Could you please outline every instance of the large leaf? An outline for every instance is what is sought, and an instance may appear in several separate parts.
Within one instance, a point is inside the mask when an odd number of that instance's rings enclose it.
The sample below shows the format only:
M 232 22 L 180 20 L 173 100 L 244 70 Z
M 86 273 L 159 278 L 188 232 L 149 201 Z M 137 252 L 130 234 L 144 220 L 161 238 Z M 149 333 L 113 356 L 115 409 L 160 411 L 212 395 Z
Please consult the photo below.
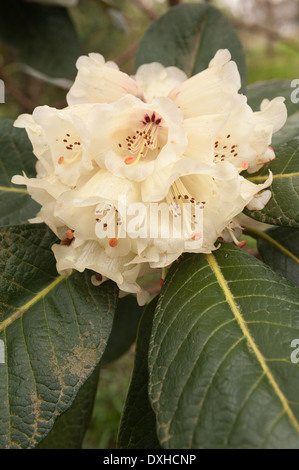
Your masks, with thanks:
M 285 103 L 288 113 L 288 118 L 286 124 L 278 132 L 273 135 L 272 144 L 275 149 L 277 145 L 284 143 L 293 138 L 299 136 L 299 115 L 298 104 L 292 102 L 291 97 L 291 93 L 292 89 L 290 80 L 273 80 L 271 81 L 258 82 L 252 85 L 248 86 L 246 93 L 248 99 L 248 103 L 254 111 L 259 111 L 262 100 L 266 98 L 270 100 L 274 99 L 276 97 L 281 96 L 285 97 Z
M 219 49 L 228 48 L 238 66 L 244 89 L 246 84 L 246 68 L 244 55 L 238 35 L 229 21 L 220 11 L 206 4 L 183 4 L 172 8 L 165 14 L 156 20 L 149 28 L 141 41 L 136 57 L 136 67 L 146 63 L 159 62 L 166 66 L 176 66 L 185 71 L 189 77 L 208 67 L 210 61 Z
M 248 179 L 256 183 L 264 182 L 269 177 L 269 168 L 273 174 L 273 182 L 271 187 L 272 195 L 270 201 L 262 211 L 250 211 L 246 210 L 245 213 L 251 217 L 259 221 L 274 225 L 278 225 L 296 228 L 299 228 L 299 167 L 298 163 L 299 159 L 299 136 L 278 147 L 276 151 L 276 157 L 269 165 L 265 165 L 257 174 L 250 175 Z
M 291 85 L 291 80 L 270 80 L 268 81 L 257 82 L 248 86 L 246 92 L 248 103 L 254 111 L 258 111 L 260 109 L 260 105 L 263 99 L 267 99 L 271 100 L 278 96 L 282 96 L 285 98 L 285 102 L 288 112 L 288 116 L 298 112 L 298 105 L 291 101 L 291 94 L 292 90 Z
M 6 225 L 23 223 L 27 222 L 29 218 L 35 217 L 39 207 L 28 194 L 25 187 L 16 186 L 11 183 L 12 176 L 16 174 L 22 174 L 23 170 L 29 178 L 35 176 L 35 168 L 36 158 L 32 151 L 32 146 L 28 138 L 25 130 L 13 127 L 13 121 L 12 120 L 0 120 L 0 225 Z
M 100 369 L 100 365 L 98 365 L 93 372 L 80 389 L 74 401 L 69 409 L 65 413 L 58 417 L 51 431 L 46 437 L 38 446 L 39 449 L 80 449 L 91 418 L 96 393 L 97 389 Z
M 80 51 L 78 38 L 68 12 L 65 8 L 51 6 L 41 5 L 20 0 L 10 0 L 1 3 L 0 28 L 0 41 L 9 46 L 13 47 L 20 61 L 45 74 L 51 77 L 64 78 L 72 78 L 75 74 L 75 63 Z
M 57 275 L 55 261 L 50 248 L 56 237 L 43 225 L 25 225 L 0 228 L 0 339 L 5 343 L 5 364 L 0 364 L 0 448 L 34 447 L 51 429 L 56 417 L 68 409 L 80 388 L 100 361 L 110 333 L 117 301 L 117 290 L 113 283 L 105 283 L 100 289 L 92 286 L 90 280 L 90 273 L 75 273 L 68 277 Z
M 254 236 L 258 241 L 258 248 L 264 262 L 282 276 L 290 280 L 295 286 L 299 287 L 299 230 L 280 227 L 273 227 L 264 232 L 254 229 L 249 228 L 247 233 Z
M 299 448 L 299 403 L 298 399 L 299 377 L 298 364 L 291 363 L 291 341 L 299 336 L 299 293 L 297 289 L 251 255 L 229 244 L 225 244 L 213 254 L 185 256 L 183 261 L 173 266 L 162 288 L 155 314 L 149 351 L 149 391 L 152 405 L 156 413 L 159 441 L 165 448 Z
M 136 299 L 133 295 L 128 295 L 123 298 L 119 299 L 114 317 L 111 335 L 101 361 L 101 365 L 104 366 L 120 357 L 127 352 L 127 351 L 134 342 L 136 338 L 138 326 L 143 309 L 143 307 L 139 306 Z
M 118 438 L 118 448 L 127 449 L 156 449 L 160 448 L 156 433 L 156 422 L 155 415 L 150 404 L 148 394 L 148 350 L 154 312 L 157 302 L 156 297 L 146 308 L 142 316 L 138 332 L 134 368 L 131 382 L 123 412 Z

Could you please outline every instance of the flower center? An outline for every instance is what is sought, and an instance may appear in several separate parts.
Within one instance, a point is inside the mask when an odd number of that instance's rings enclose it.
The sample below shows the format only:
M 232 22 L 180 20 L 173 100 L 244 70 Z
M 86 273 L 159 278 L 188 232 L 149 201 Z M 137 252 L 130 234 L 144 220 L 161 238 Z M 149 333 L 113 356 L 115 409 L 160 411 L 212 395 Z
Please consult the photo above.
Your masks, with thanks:
M 236 144 L 232 144 L 231 140 L 231 136 L 229 133 L 225 138 L 221 138 L 214 143 L 214 160 L 215 162 L 224 161 L 224 159 L 232 160 L 234 158 L 238 156 L 238 145 Z
M 82 152 L 81 147 L 81 142 L 77 139 L 73 139 L 71 135 L 67 133 L 62 140 L 62 149 L 60 150 L 61 154 L 58 159 L 58 163 L 59 165 L 66 164 L 71 164 L 75 162 L 81 155 Z M 59 142 L 58 138 L 57 140 L 56 138 L 57 142 Z
M 146 156 L 149 150 L 154 150 L 158 147 L 158 151 L 161 148 L 158 145 L 158 138 L 159 130 L 162 119 L 161 117 L 157 117 L 154 111 L 151 116 L 145 114 L 142 121 L 143 127 L 135 131 L 135 133 L 126 137 L 126 144 L 127 150 L 131 154 L 125 158 L 124 163 L 127 165 L 136 165 L 140 160 L 142 158 Z M 123 144 L 118 144 L 120 148 Z
M 166 197 L 166 201 L 169 205 L 174 218 L 180 218 L 181 229 L 182 233 L 187 235 L 187 237 L 193 240 L 199 240 L 202 236 L 201 230 L 202 212 L 206 203 L 205 201 L 199 202 L 193 197 L 191 195 L 180 178 L 172 184 Z

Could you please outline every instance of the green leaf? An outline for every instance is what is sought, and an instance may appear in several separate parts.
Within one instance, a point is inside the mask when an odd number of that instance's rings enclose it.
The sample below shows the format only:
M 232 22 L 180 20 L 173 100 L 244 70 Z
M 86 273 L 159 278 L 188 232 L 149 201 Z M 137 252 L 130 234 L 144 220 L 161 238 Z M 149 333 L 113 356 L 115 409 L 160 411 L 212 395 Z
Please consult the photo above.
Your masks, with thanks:
M 39 209 L 38 204 L 34 202 L 27 192 L 25 187 L 12 185 L 11 180 L 12 176 L 16 174 L 22 174 L 23 170 L 29 178 L 36 175 L 35 169 L 36 159 L 32 151 L 32 146 L 28 138 L 25 130 L 13 127 L 13 121 L 2 119 L 0 122 L 0 225 L 5 225 L 18 224 L 27 222 L 29 218 L 35 217 Z
M 288 118 L 286 124 L 278 132 L 273 135 L 272 144 L 275 150 L 277 145 L 284 143 L 293 138 L 299 136 L 299 117 L 298 104 L 291 102 L 291 94 L 293 90 L 290 80 L 273 80 L 271 81 L 258 82 L 252 85 L 248 86 L 246 94 L 248 99 L 248 103 L 254 111 L 259 111 L 261 102 L 264 98 L 271 100 L 277 97 L 281 96 L 285 97 L 285 102 L 288 113 Z
M 254 211 L 244 210 L 245 214 L 259 221 L 270 224 L 298 228 L 299 226 L 299 168 L 298 164 L 299 156 L 299 136 L 278 147 L 276 151 L 276 157 L 269 165 L 265 165 L 259 172 L 249 177 L 248 180 L 257 183 L 262 183 L 269 177 L 269 168 L 273 174 L 273 182 L 271 188 L 272 196 L 269 202 L 262 211 Z
M 136 68 L 144 63 L 159 62 L 166 66 L 175 66 L 185 71 L 186 75 L 191 76 L 207 68 L 210 61 L 219 49 L 229 49 L 238 66 L 242 81 L 243 89 L 246 85 L 246 65 L 241 43 L 235 30 L 223 13 L 207 4 L 183 4 L 172 8 L 165 14 L 152 23 L 142 39 L 136 57 Z
M 125 296 L 127 297 L 119 299 L 114 317 L 111 335 L 101 361 L 101 365 L 104 366 L 125 354 L 136 339 L 138 325 L 139 323 L 143 308 L 138 305 L 136 298 L 132 295 Z
M 91 417 L 98 384 L 100 368 L 98 365 L 93 372 L 80 389 L 72 405 L 65 413 L 58 417 L 52 429 L 45 439 L 38 445 L 38 449 L 81 449 L 83 440 Z
M 134 367 L 132 378 L 122 416 L 118 438 L 118 448 L 125 449 L 159 449 L 160 447 L 156 432 L 156 422 L 155 415 L 150 404 L 148 394 L 148 350 L 154 313 L 157 302 L 156 297 L 146 308 L 141 319 L 138 334 Z
M 260 105 L 263 99 L 267 99 L 271 100 L 276 97 L 281 96 L 285 97 L 285 103 L 288 111 L 288 115 L 295 114 L 298 110 L 298 105 L 291 102 L 291 94 L 293 90 L 291 87 L 291 80 L 271 80 L 267 81 L 257 82 L 248 86 L 246 92 L 248 103 L 254 111 L 260 111 Z
M 67 9 L 60 7 L 41 5 L 20 0 L 10 0 L 6 2 L 2 2 L 0 20 L 0 40 L 8 46 L 13 48 L 17 55 L 18 59 L 33 68 L 51 77 L 62 78 L 73 78 L 76 72 L 75 63 L 80 51 L 78 38 Z
M 290 280 L 295 286 L 299 287 L 299 247 L 298 243 L 299 239 L 299 230 L 280 227 L 274 227 L 264 232 L 254 229 L 249 228 L 247 233 L 258 239 L 258 249 L 264 262 L 267 264 L 280 275 Z
M 90 280 L 91 274 L 87 272 L 81 273 L 76 272 L 68 277 L 57 274 L 55 260 L 50 248 L 56 240 L 53 234 L 43 225 L 25 225 L 0 228 L 0 337 L 5 347 L 5 363 L 0 365 L 0 448 L 32 448 L 46 436 L 53 426 L 55 419 L 69 408 L 81 386 L 91 374 L 102 357 L 112 327 L 113 317 L 117 301 L 117 290 L 114 284 L 110 282 L 104 284 L 99 288 L 92 286 Z
M 155 314 L 149 351 L 149 391 L 151 402 L 157 418 L 159 442 L 166 448 L 299 448 L 299 403 L 298 399 L 299 365 L 291 362 L 292 340 L 299 337 L 299 294 L 296 288 L 276 274 L 268 267 L 244 251 L 230 244 L 224 245 L 212 254 L 184 256 L 184 260 L 172 267 L 162 288 Z

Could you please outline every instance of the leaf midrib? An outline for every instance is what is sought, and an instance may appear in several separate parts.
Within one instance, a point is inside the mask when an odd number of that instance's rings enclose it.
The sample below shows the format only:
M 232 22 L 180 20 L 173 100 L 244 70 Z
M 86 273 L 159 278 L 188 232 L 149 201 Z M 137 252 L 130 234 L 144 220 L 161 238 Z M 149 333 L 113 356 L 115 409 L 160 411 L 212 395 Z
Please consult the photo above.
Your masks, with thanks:
M 12 187 L 12 186 L 10 187 L 0 186 L 0 191 L 5 192 L 13 192 L 25 194 L 28 194 L 28 191 L 25 189 Z
M 269 243 L 271 244 L 284 254 L 287 258 L 288 257 L 294 261 L 298 264 L 299 264 L 299 259 L 296 255 L 286 248 L 280 243 L 275 239 L 268 234 L 266 232 L 255 229 L 252 227 L 248 227 L 247 230 L 248 234 L 253 236 L 255 238 L 261 238 L 265 240 Z
M 230 307 L 240 327 L 242 332 L 255 355 L 277 396 L 282 404 L 283 408 L 297 432 L 299 433 L 299 424 L 290 407 L 287 399 L 281 390 L 270 370 L 263 355 L 257 346 L 246 324 L 230 290 L 219 266 L 213 254 L 207 254 L 205 255 L 211 269 L 224 293 L 226 300 Z
M 43 298 L 52 290 L 58 285 L 62 282 L 67 279 L 67 276 L 60 275 L 52 282 L 47 286 L 34 295 L 35 296 L 22 306 L 17 308 L 7 319 L 0 323 L 0 333 L 3 331 L 15 321 L 19 318 L 36 303 Z
M 273 180 L 278 179 L 286 178 L 290 178 L 299 176 L 299 172 L 293 172 L 295 173 L 277 174 L 273 175 Z M 248 181 L 253 181 L 251 182 L 258 181 L 265 181 L 268 179 L 269 175 L 261 176 L 263 175 L 259 176 L 251 177 L 247 178 Z

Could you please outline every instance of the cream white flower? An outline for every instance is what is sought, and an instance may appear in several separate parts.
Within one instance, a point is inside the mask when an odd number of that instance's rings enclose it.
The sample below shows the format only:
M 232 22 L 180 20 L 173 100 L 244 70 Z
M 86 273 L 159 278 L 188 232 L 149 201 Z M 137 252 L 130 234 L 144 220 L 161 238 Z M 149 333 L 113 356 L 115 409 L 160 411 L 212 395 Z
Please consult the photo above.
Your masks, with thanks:
M 26 128 L 37 159 L 37 177 L 14 176 L 13 183 L 27 185 L 28 191 L 42 207 L 35 221 L 46 222 L 63 242 L 53 247 L 59 273 L 69 273 L 73 268 L 82 271 L 87 268 L 99 273 L 92 281 L 97 284 L 108 278 L 114 280 L 122 291 L 138 293 L 140 303 L 146 300 L 136 279 L 150 270 L 167 266 L 185 251 L 206 253 L 214 250 L 217 239 L 229 236 L 238 244 L 235 234 L 235 218 L 244 208 L 261 209 L 269 200 L 271 177 L 262 185 L 256 185 L 242 177 L 242 171 L 253 172 L 275 157 L 273 150 L 269 147 L 273 133 L 282 127 L 286 119 L 286 109 L 282 98 L 262 102 L 260 112 L 253 112 L 247 103 L 246 97 L 238 93 L 240 86 L 239 73 L 227 50 L 219 50 L 205 71 L 187 79 L 185 73 L 175 67 L 165 67 L 157 63 L 141 65 L 134 78 L 120 72 L 115 63 L 107 62 L 98 53 L 79 58 L 77 63 L 78 73 L 75 81 L 67 96 L 69 106 L 60 111 L 46 106 L 38 107 L 32 115 L 21 115 L 14 125 Z M 160 204 L 169 211 L 154 222 L 151 213 L 153 203 Z M 178 220 L 187 228 L 177 238 L 168 228 Z

